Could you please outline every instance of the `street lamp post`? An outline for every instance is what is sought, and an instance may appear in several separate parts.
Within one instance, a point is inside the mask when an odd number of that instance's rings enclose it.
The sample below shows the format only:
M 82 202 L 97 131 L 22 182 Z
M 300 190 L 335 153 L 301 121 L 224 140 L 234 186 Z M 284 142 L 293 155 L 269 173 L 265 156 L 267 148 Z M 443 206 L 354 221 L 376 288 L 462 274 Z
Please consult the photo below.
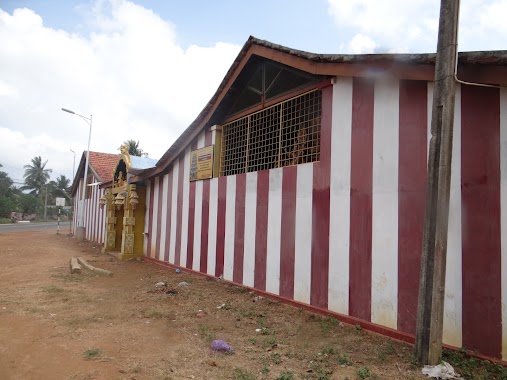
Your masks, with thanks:
M 73 158 L 73 168 L 72 181 L 74 181 L 75 171 L 75 151 L 71 149 L 70 150 L 73 154 L 74 155 Z
M 73 111 L 62 107 L 62 111 L 76 115 L 83 119 L 89 126 L 89 131 L 88 146 L 87 150 L 85 168 L 83 184 L 83 190 L 81 196 L 80 206 L 78 209 L 78 225 L 76 229 L 76 235 L 77 241 L 82 241 L 85 239 L 86 231 L 84 220 L 84 207 L 85 197 L 87 185 L 87 178 L 89 163 L 89 158 L 90 144 L 92 128 L 92 114 L 89 118 Z

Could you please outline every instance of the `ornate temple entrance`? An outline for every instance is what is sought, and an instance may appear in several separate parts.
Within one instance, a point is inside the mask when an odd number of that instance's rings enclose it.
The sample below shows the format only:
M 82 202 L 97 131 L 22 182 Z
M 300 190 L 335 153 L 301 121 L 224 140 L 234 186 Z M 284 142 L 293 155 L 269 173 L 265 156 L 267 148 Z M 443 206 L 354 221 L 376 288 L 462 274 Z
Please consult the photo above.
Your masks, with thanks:
M 132 169 L 132 162 L 126 146 L 122 145 L 120 158 L 114 170 L 112 187 L 108 188 L 100 200 L 100 207 L 106 206 L 106 239 L 103 252 L 116 253 L 119 259 L 124 260 L 143 256 L 143 236 L 145 209 L 145 202 L 146 190 L 144 186 L 133 184 L 129 184 L 130 172 Z

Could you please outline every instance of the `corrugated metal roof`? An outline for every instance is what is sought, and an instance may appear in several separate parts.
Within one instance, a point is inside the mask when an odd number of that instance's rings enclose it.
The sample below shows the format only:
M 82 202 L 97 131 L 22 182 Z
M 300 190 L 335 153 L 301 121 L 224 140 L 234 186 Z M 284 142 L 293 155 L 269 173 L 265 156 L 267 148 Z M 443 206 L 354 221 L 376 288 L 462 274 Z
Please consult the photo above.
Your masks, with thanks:
M 158 160 L 147 157 L 130 156 L 132 166 L 131 167 L 130 172 L 131 172 L 135 174 L 142 172 L 144 170 L 155 167 Z

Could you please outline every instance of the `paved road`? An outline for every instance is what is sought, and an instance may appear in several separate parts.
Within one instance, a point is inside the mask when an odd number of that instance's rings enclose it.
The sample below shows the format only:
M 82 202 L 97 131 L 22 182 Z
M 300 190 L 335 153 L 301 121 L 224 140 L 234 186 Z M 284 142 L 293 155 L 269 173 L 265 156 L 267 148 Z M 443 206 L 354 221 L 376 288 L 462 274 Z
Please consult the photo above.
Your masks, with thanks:
M 4 224 L 0 224 L 0 233 L 20 231 L 26 230 L 45 229 L 54 229 L 56 234 L 57 228 L 57 222 L 44 222 L 42 223 L 24 223 Z M 60 233 L 69 233 L 70 222 L 60 222 Z

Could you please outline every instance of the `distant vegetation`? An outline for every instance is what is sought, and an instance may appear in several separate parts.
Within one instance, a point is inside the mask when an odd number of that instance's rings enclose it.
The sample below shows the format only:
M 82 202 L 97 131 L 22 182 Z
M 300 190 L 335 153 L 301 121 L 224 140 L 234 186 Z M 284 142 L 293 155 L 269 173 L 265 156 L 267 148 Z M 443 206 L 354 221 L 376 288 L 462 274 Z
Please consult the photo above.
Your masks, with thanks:
M 8 174 L 0 169 L 0 220 L 6 221 L 10 221 L 11 213 L 15 212 L 27 214 L 36 214 L 40 219 L 44 214 L 44 206 L 47 196 L 47 205 L 54 206 L 57 197 L 67 198 L 67 204 L 71 204 L 72 199 L 70 195 L 70 184 L 71 180 L 64 175 L 60 175 L 54 180 L 50 180 L 50 174 L 52 170 L 46 167 L 47 161 L 43 161 L 39 155 L 31 159 L 31 164 L 23 166 L 25 170 L 24 177 L 24 184 L 20 187 L 15 187 L 13 181 Z M 48 207 L 46 216 L 51 217 L 57 214 L 56 208 Z

